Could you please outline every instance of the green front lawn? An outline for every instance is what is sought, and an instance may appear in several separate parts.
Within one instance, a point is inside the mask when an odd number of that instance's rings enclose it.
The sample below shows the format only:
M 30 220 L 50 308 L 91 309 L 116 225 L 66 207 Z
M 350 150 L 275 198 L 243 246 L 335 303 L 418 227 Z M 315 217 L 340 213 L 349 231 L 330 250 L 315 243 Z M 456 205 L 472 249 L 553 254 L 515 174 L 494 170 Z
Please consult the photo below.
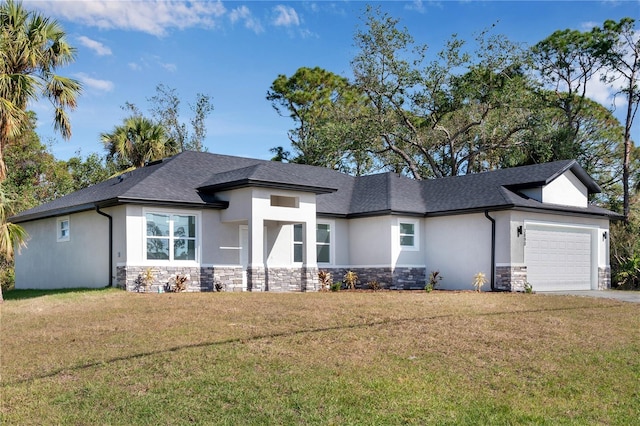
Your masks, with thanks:
M 294 294 L 228 293 L 134 294 L 112 289 L 14 297 L 9 292 L 1 309 L 1 424 L 232 424 L 359 424 L 634 424 L 640 417 L 640 306 L 611 300 L 564 296 L 459 292 L 350 292 Z

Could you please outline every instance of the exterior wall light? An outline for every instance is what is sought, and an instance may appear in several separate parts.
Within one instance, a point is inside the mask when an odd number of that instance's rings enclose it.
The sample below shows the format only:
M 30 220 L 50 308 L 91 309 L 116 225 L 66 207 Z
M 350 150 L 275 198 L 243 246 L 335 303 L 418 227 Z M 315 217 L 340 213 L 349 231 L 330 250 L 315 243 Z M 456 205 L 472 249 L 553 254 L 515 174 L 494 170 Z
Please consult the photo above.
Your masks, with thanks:
M 523 226 L 518 226 L 517 229 L 517 235 L 518 237 L 522 235 L 523 233 Z
M 604 231 L 602 235 L 603 237 L 603 241 L 607 239 L 608 235 L 608 232 L 606 231 Z

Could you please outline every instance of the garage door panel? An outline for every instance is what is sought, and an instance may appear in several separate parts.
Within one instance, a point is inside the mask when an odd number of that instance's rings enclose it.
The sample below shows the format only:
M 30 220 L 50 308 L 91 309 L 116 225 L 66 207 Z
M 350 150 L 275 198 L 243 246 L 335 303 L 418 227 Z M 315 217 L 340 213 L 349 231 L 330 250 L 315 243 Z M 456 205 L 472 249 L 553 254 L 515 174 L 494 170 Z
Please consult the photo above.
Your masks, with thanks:
M 536 291 L 571 290 L 587 290 L 591 289 L 592 265 L 592 234 L 590 230 L 561 227 L 527 227 L 525 249 L 525 262 L 527 266 L 527 279 Z

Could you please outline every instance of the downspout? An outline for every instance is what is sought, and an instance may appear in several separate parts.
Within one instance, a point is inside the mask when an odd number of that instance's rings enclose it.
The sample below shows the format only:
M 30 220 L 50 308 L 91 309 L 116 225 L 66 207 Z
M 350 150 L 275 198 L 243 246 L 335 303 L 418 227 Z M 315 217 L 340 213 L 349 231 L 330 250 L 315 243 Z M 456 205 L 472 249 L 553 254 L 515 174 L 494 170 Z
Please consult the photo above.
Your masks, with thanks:
M 495 291 L 495 259 L 496 237 L 496 224 L 495 219 L 490 216 L 488 210 L 485 210 L 484 213 L 485 217 L 491 221 L 491 282 L 490 280 L 491 291 Z
M 112 216 L 101 211 L 100 210 L 99 206 L 96 205 L 96 212 L 101 215 L 108 218 L 109 222 L 109 274 L 108 287 L 113 287 L 113 278 L 112 274 L 113 266 L 113 220 Z

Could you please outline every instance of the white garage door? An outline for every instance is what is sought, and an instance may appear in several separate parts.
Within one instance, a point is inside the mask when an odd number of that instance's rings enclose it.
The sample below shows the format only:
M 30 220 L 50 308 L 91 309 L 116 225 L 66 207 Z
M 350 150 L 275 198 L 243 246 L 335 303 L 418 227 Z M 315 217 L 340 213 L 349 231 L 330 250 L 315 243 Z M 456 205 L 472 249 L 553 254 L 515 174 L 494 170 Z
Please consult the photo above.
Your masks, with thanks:
M 532 284 L 534 291 L 583 290 L 591 290 L 592 273 L 592 233 L 590 229 L 570 228 L 557 226 L 527 225 L 525 248 L 525 263 L 527 267 L 527 281 Z

